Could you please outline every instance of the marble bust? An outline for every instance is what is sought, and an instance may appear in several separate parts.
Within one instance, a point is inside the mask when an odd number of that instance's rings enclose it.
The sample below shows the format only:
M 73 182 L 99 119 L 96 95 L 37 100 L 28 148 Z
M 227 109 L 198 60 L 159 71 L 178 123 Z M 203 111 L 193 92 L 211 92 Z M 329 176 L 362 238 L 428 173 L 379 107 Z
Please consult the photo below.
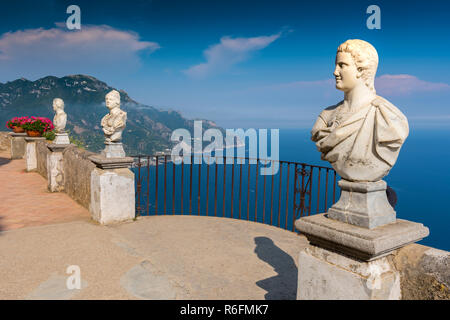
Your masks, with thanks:
M 105 98 L 106 107 L 109 109 L 109 113 L 102 118 L 101 123 L 105 137 L 105 143 L 120 142 L 122 138 L 122 133 L 126 126 L 127 113 L 120 109 L 120 94 L 117 90 L 113 90 L 107 94 Z
M 55 111 L 55 115 L 53 121 L 55 133 L 64 133 L 65 128 L 67 120 L 67 115 L 64 111 L 64 102 L 63 100 L 59 98 L 55 98 L 53 101 L 53 110 Z
M 344 92 L 344 100 L 322 111 L 315 123 L 311 132 L 311 139 L 315 142 L 323 160 L 328 161 L 342 178 L 348 181 L 359 182 L 373 182 L 378 181 L 388 174 L 396 161 L 402 145 L 407 137 L 409 132 L 408 121 L 401 111 L 386 99 L 377 95 L 374 86 L 374 81 L 378 63 L 378 54 L 374 47 L 366 41 L 360 40 L 348 40 L 340 45 L 337 50 L 334 74 L 336 81 L 336 88 Z

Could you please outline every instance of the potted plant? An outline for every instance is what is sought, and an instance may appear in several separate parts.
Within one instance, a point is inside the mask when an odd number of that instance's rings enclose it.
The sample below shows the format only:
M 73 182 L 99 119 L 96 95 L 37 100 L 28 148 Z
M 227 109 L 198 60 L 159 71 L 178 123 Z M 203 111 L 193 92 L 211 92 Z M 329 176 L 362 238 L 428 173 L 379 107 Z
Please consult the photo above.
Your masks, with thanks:
M 42 117 L 36 117 L 32 116 L 22 127 L 26 130 L 28 136 L 33 137 L 38 137 L 42 136 L 42 134 L 48 131 L 50 131 L 54 129 L 54 127 L 50 119 Z
M 25 132 L 25 129 L 23 127 L 24 124 L 28 122 L 28 117 L 15 117 L 7 121 L 6 125 L 8 128 L 13 130 L 13 132 L 17 133 L 21 133 Z

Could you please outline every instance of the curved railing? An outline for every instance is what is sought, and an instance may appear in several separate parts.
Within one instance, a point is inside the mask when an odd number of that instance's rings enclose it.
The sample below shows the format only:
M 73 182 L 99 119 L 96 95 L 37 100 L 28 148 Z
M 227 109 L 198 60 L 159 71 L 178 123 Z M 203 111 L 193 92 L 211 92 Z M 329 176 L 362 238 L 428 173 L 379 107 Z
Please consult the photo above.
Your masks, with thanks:
M 337 176 L 335 171 L 331 168 L 296 162 L 242 157 L 206 157 L 202 155 L 194 155 L 177 158 L 178 164 L 171 160 L 171 155 L 140 155 L 132 157 L 135 159 L 132 168 L 136 176 L 136 215 L 191 215 L 225 217 L 240 219 L 264 223 L 294 231 L 294 221 L 303 216 L 326 211 L 336 201 L 337 187 Z M 261 169 L 268 173 L 263 175 Z

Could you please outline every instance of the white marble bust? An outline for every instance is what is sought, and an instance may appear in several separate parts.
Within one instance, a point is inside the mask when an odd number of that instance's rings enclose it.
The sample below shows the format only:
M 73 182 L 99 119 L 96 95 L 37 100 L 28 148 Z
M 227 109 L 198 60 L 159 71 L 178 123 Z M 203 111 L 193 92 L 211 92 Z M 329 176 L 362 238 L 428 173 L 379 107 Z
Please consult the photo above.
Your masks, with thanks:
M 53 101 L 53 110 L 55 111 L 55 115 L 53 121 L 54 129 L 56 133 L 62 133 L 64 132 L 67 120 L 67 115 L 64 111 L 64 102 L 63 100 L 59 98 L 55 98 Z
M 339 46 L 337 51 L 334 74 L 336 81 L 336 88 L 344 92 L 344 100 L 322 111 L 317 120 L 311 132 L 311 139 L 315 142 L 318 149 L 322 154 L 322 159 L 330 162 L 333 167 L 343 179 L 356 182 L 380 180 L 387 175 L 395 163 L 402 145 L 407 137 L 409 132 L 408 121 L 401 111 L 388 101 L 376 94 L 374 83 L 375 76 L 378 64 L 378 54 L 374 47 L 366 41 L 360 40 L 348 40 Z
M 105 136 L 105 142 L 120 142 L 122 138 L 122 133 L 126 126 L 127 113 L 120 109 L 120 94 L 117 90 L 113 90 L 107 94 L 105 98 L 106 107 L 110 110 L 109 114 L 105 115 L 101 121 L 101 125 L 103 129 Z

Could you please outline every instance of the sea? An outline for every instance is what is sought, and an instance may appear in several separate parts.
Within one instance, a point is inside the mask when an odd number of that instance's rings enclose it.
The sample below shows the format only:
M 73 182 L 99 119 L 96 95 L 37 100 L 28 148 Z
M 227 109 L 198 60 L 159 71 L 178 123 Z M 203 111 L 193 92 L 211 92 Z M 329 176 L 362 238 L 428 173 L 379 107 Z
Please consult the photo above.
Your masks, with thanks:
M 251 220 L 293 230 L 293 222 L 301 212 L 293 213 L 294 164 L 290 165 L 289 177 L 286 164 L 282 166 L 282 171 L 272 176 L 258 174 L 258 181 L 256 185 L 256 166 L 244 162 L 241 166 L 238 160 L 234 166 L 227 164 L 224 173 L 224 165 L 217 165 L 217 188 L 215 183 L 216 171 L 215 165 L 175 165 L 169 162 L 158 166 L 158 179 L 156 179 L 156 166 L 141 167 L 139 176 L 137 167 L 133 169 L 139 179 L 141 191 L 138 201 L 141 205 L 140 215 L 181 214 L 194 214 Z M 395 208 L 398 218 L 421 223 L 430 229 L 430 235 L 418 243 L 444 250 L 450 251 L 450 167 L 448 162 L 450 158 L 450 129 L 410 129 L 410 133 L 403 146 L 396 164 L 384 179 L 396 193 L 397 201 Z M 310 139 L 310 130 L 302 129 L 279 129 L 279 160 L 297 162 L 326 167 L 330 167 L 329 163 L 322 161 L 314 143 Z M 311 203 L 311 213 L 324 212 L 333 204 L 333 176 L 331 172 L 326 183 L 326 170 L 322 169 L 320 186 L 321 194 L 320 198 L 314 197 Z M 313 194 L 318 189 L 318 180 L 314 177 Z M 335 190 L 335 201 L 339 196 L 339 191 Z M 158 183 L 158 194 L 156 198 L 156 180 Z M 327 186 L 327 194 L 325 199 L 325 186 Z

